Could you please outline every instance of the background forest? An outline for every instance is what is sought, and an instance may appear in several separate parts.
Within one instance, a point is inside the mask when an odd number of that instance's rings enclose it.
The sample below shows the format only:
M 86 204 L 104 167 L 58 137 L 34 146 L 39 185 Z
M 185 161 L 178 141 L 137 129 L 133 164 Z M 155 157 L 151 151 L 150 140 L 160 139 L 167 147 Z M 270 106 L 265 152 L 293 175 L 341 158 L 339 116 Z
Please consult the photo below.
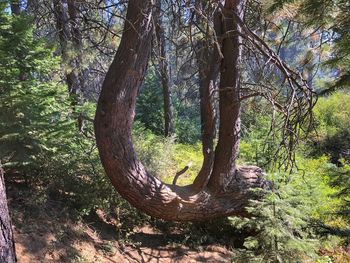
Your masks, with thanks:
M 272 185 L 262 199 L 251 201 L 247 209 L 251 214 L 249 218 L 230 217 L 203 223 L 174 223 L 152 218 L 136 210 L 115 191 L 102 167 L 96 144 L 93 126 L 96 104 L 104 78 L 119 45 L 126 14 L 127 1 L 99 1 L 53 0 L 9 1 L 1 0 L 0 5 L 0 161 L 4 170 L 19 262 L 146 262 L 128 251 L 132 248 L 136 251 L 144 242 L 134 238 L 136 233 L 145 233 L 145 226 L 161 236 L 162 243 L 154 243 L 154 250 L 161 246 L 198 251 L 209 251 L 208 245 L 220 245 L 228 251 L 223 258 L 195 258 L 193 262 L 350 262 L 350 2 L 345 0 L 248 0 L 244 23 L 288 65 L 299 73 L 317 97 L 310 122 L 297 124 L 298 142 L 293 147 L 284 139 L 283 118 L 271 101 L 281 95 L 289 95 L 285 77 L 249 43 L 245 43 L 241 68 L 242 87 L 249 92 L 242 103 L 242 119 L 241 142 L 238 163 L 260 166 Z M 201 105 L 203 73 L 203 47 L 208 46 L 206 30 L 209 26 L 201 10 L 212 8 L 212 1 L 165 1 L 161 3 L 161 14 L 154 33 L 151 56 L 146 75 L 137 99 L 133 136 L 136 152 L 151 174 L 171 184 L 176 173 L 186 167 L 187 171 L 178 178 L 177 185 L 186 185 L 192 182 L 202 167 L 203 157 L 201 142 L 203 123 L 201 116 Z M 77 245 L 87 239 L 90 230 L 98 237 L 96 254 L 92 257 L 84 252 L 92 248 Z M 159 262 L 180 262 L 181 255 L 172 254 L 167 258 L 158 257 Z M 39 248 L 25 247 L 34 235 Z M 218 100 L 214 78 L 214 101 Z M 123 257 L 112 260 L 117 253 Z

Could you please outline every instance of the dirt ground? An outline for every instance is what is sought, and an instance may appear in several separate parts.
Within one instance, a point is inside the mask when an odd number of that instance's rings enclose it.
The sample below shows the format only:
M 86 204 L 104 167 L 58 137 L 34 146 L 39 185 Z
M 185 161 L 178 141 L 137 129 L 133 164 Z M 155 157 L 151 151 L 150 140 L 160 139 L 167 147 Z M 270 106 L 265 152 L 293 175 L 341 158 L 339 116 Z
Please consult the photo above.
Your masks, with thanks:
M 60 263 L 70 262 L 75 263 L 81 262 L 108 263 L 137 263 L 141 262 L 158 263 L 174 262 L 183 263 L 199 262 L 214 263 L 222 263 L 231 262 L 232 252 L 224 246 L 210 244 L 203 246 L 190 247 L 181 242 L 185 237 L 183 233 L 169 231 L 165 233 L 148 225 L 134 228 L 126 239 L 118 240 L 116 226 L 105 222 L 98 213 L 94 218 L 83 221 L 75 222 L 61 214 L 61 205 L 53 201 L 48 201 L 43 205 L 27 191 L 23 191 L 15 185 L 9 185 L 7 190 L 13 226 L 17 255 L 19 263 L 55 262 Z
M 162 234 L 154 233 L 153 230 L 146 226 L 138 230 L 132 237 L 138 243 L 131 245 L 126 245 L 120 244 L 116 241 L 109 241 L 102 239 L 96 231 L 86 226 L 73 226 L 76 236 L 59 236 L 55 233 L 48 231 L 43 232 L 37 231 L 24 233 L 15 226 L 15 232 L 16 250 L 19 263 L 50 262 L 107 262 L 115 263 L 130 262 L 145 262 L 156 263 L 177 262 L 181 263 L 202 262 L 222 263 L 227 262 L 231 262 L 232 255 L 228 250 L 223 247 L 217 246 L 211 246 L 203 247 L 199 250 L 191 249 L 183 245 L 172 245 L 167 243 Z M 64 235 L 62 232 L 57 234 Z
M 20 184 L 8 184 L 7 188 L 9 205 L 13 226 L 17 257 L 19 263 L 122 263 L 193 263 L 197 262 L 214 263 L 224 263 L 233 262 L 234 253 L 239 253 L 236 248 L 242 247 L 240 234 L 232 233 L 227 229 L 222 230 L 214 236 L 207 236 L 207 240 L 203 242 L 201 232 L 197 233 L 176 224 L 163 223 L 139 225 L 132 223 L 132 227 L 127 230 L 128 235 L 118 238 L 120 231 L 99 209 L 95 214 L 81 220 L 73 220 L 66 203 L 43 199 L 31 189 L 27 189 Z M 350 263 L 350 249 L 338 248 L 333 250 L 321 250 L 320 254 L 329 256 L 334 263 Z

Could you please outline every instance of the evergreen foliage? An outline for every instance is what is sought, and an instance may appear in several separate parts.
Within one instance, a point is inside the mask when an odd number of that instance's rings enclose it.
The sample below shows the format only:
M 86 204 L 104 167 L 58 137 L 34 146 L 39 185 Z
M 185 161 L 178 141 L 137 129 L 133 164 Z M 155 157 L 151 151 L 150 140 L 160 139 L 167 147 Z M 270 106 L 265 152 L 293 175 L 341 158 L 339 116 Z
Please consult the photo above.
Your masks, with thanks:
M 41 151 L 45 146 L 40 139 L 54 124 L 59 121 L 61 113 L 60 106 L 68 103 L 66 94 L 61 92 L 63 87 L 59 85 L 59 79 L 57 78 L 59 58 L 52 56 L 53 49 L 46 46 L 42 40 L 33 38 L 33 22 L 32 18 L 24 15 L 16 16 L 11 16 L 4 11 L 5 4 L 0 11 L 1 26 L 0 31 L 0 110 L 1 158 L 7 166 L 11 164 L 18 166 L 26 165 L 34 162 L 36 154 Z
M 141 87 L 139 95 L 137 99 L 136 114 L 136 120 L 141 122 L 145 128 L 151 131 L 155 134 L 159 135 L 163 134 L 164 130 L 164 119 L 162 90 L 160 82 L 155 73 L 153 67 L 150 67 L 149 69 L 142 87 Z
M 162 95 L 162 90 L 161 83 L 157 75 L 153 66 L 150 66 L 146 75 L 145 80 L 141 88 L 137 99 L 136 112 L 136 121 L 138 121 L 148 130 L 152 132 L 156 135 L 160 135 L 164 133 L 164 103 Z M 198 113 L 198 107 L 199 103 L 197 98 L 193 100 L 186 98 L 186 96 L 181 100 L 179 95 L 173 99 L 175 130 L 176 134 L 175 139 L 178 143 L 193 144 L 197 143 L 201 139 L 200 126 L 200 119 Z
M 250 206 L 246 209 L 252 216 L 246 219 L 232 218 L 232 223 L 238 228 L 249 232 L 253 234 L 245 239 L 244 246 L 246 249 L 237 254 L 235 258 L 238 262 L 309 262 L 318 258 L 317 252 L 320 246 L 320 242 L 317 237 L 313 223 L 316 220 L 327 220 L 328 214 L 325 212 L 333 210 L 338 201 L 332 200 L 330 195 L 335 192 L 327 183 L 327 179 L 326 175 L 321 175 L 326 171 L 327 165 L 327 159 L 323 158 L 318 160 L 300 160 L 300 170 L 290 175 L 286 175 L 278 173 L 273 173 L 269 178 L 272 184 L 272 189 L 263 193 L 259 192 L 256 194 L 263 194 L 264 198 L 260 200 L 252 200 Z
M 2 9 L 1 20 L 7 23 L 2 24 L 0 34 L 0 65 L 1 69 L 0 118 L 0 143 L 1 160 L 9 171 L 20 170 L 26 177 L 27 183 L 45 186 L 44 191 L 57 199 L 63 199 L 70 200 L 73 206 L 80 213 L 88 213 L 93 208 L 106 202 L 112 191 L 111 187 L 103 174 L 93 140 L 79 133 L 76 124 L 76 119 L 66 87 L 60 83 L 60 58 L 54 55 L 53 48 L 48 47 L 42 40 L 33 38 L 33 19 L 23 14 L 16 16 L 11 16 Z M 92 104 L 87 104 L 78 109 L 91 116 L 95 110 Z M 91 124 L 86 129 L 92 129 Z

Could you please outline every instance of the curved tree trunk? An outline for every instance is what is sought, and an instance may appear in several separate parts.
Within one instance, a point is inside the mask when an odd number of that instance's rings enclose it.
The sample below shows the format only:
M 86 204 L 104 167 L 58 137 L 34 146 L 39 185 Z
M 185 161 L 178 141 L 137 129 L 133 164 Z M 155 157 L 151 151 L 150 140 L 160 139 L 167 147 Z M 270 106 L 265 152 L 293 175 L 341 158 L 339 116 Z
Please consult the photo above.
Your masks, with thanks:
M 152 20 L 157 21 L 156 9 L 152 6 L 152 1 L 130 0 L 123 34 L 119 48 L 105 78 L 97 107 L 95 119 L 95 129 L 96 139 L 102 163 L 112 183 L 118 192 L 135 207 L 154 217 L 177 221 L 188 221 L 205 220 L 218 217 L 232 215 L 246 215 L 245 207 L 251 195 L 250 188 L 254 186 L 260 186 L 261 178 L 261 171 L 256 167 L 243 168 L 235 172 L 231 186 L 227 191 L 213 191 L 206 189 L 196 194 L 193 185 L 182 187 L 165 184 L 148 173 L 143 165 L 137 158 L 133 146 L 131 133 L 133 120 L 135 113 L 135 107 L 136 97 L 147 67 L 151 46 L 151 41 L 153 26 Z
M 4 174 L 0 163 L 0 262 L 12 263 L 16 262 L 15 247 L 13 238 L 11 222 L 8 209 L 7 202 L 5 186 L 4 179 Z

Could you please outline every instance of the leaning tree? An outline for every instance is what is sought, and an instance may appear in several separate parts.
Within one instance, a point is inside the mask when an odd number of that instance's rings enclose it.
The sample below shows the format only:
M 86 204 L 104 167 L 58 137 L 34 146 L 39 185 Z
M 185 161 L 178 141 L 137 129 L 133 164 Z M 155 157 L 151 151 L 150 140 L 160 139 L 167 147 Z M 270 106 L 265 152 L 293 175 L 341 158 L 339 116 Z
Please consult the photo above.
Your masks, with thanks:
M 207 108 L 202 110 L 202 114 L 208 113 L 208 116 L 202 116 L 208 123 L 208 129 L 203 131 L 203 149 L 204 159 L 203 166 L 193 184 L 186 186 L 181 186 L 166 184 L 150 174 L 136 156 L 132 140 L 132 126 L 135 113 L 136 98 L 148 65 L 155 20 L 159 21 L 159 4 L 152 0 L 129 0 L 122 38 L 117 52 L 104 80 L 95 116 L 95 134 L 101 160 L 107 174 L 117 191 L 135 207 L 152 216 L 166 220 L 187 221 L 204 220 L 222 216 L 237 215 L 243 216 L 247 214 L 245 208 L 252 195 L 251 189 L 255 187 L 264 187 L 265 181 L 260 168 L 252 166 L 238 167 L 236 163 L 239 149 L 241 124 L 240 118 L 242 101 L 254 96 L 262 96 L 273 105 L 273 108 L 280 112 L 283 131 L 283 144 L 290 150 L 295 143 L 296 130 L 303 121 L 307 120 L 313 105 L 312 92 L 298 74 L 289 68 L 264 41 L 248 27 L 244 21 L 246 0 L 207 1 L 202 1 L 215 7 L 214 20 L 205 15 L 205 10 L 197 10 L 198 4 L 192 9 L 206 21 L 208 30 L 214 44 L 211 48 L 215 58 L 207 55 L 209 63 L 220 63 L 218 92 L 219 106 L 219 129 L 217 146 L 213 148 L 212 120 L 212 105 L 206 104 Z M 283 81 L 289 88 L 287 92 L 274 93 L 272 88 L 254 90 L 242 88 L 241 78 L 243 46 L 253 47 L 260 56 L 265 58 L 267 63 L 273 64 L 283 75 Z M 207 84 L 206 103 L 212 103 L 210 90 L 213 73 L 204 79 Z

